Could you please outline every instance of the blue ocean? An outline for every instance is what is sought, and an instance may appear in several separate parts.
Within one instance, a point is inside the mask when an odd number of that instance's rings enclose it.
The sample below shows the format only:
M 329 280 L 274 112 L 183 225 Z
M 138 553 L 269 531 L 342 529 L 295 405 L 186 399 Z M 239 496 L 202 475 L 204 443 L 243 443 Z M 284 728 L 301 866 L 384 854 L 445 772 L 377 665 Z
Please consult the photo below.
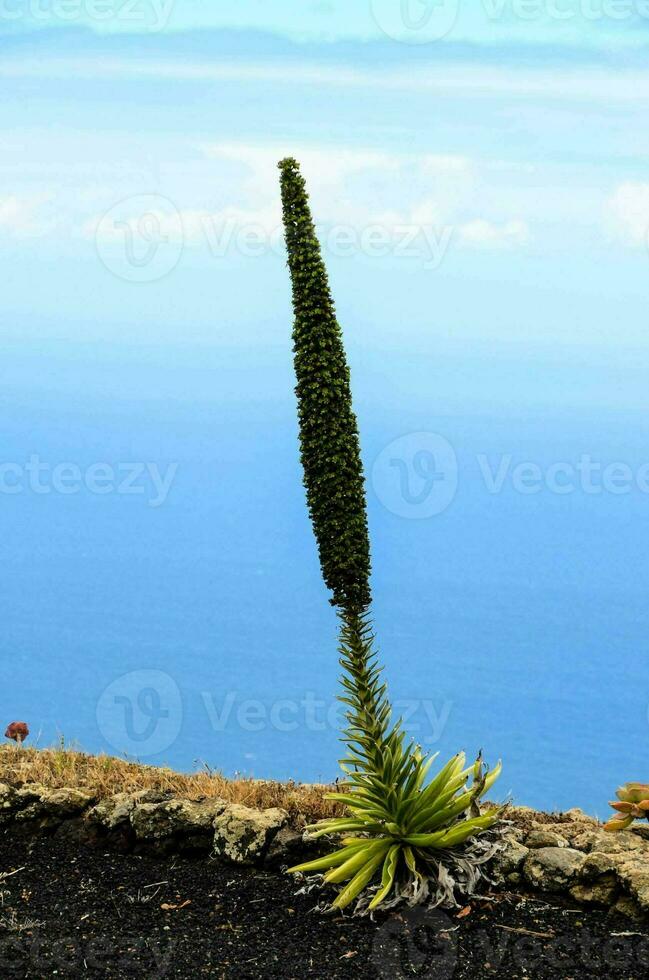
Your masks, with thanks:
M 7 344 L 3 373 L 2 508 L 3 597 L 0 720 L 25 719 L 34 745 L 64 744 L 191 771 L 204 765 L 231 774 L 309 781 L 335 779 L 340 748 L 336 619 L 321 580 L 301 483 L 288 320 L 265 337 L 166 345 L 65 340 Z M 593 410 L 593 390 L 607 390 L 611 366 L 606 356 L 562 366 L 555 354 L 536 346 L 493 351 L 449 339 L 430 341 L 417 351 L 351 334 L 349 349 L 367 480 L 377 644 L 394 704 L 416 741 L 445 758 L 461 748 L 505 764 L 498 790 L 519 803 L 548 808 L 580 807 L 602 816 L 618 783 L 647 777 L 649 626 L 646 541 L 649 426 L 640 414 L 617 412 L 609 402 Z M 563 370 L 584 397 L 565 398 Z

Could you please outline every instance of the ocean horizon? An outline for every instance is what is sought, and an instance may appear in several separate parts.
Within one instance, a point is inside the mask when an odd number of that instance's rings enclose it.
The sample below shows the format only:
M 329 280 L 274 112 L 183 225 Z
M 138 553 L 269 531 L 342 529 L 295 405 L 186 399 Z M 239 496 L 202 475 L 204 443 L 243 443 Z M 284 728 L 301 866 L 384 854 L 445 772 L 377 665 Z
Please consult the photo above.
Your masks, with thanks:
M 321 580 L 301 483 L 288 320 L 286 345 L 148 349 L 116 344 L 91 353 L 79 342 L 63 341 L 44 359 L 10 350 L 5 367 L 2 504 L 4 515 L 5 593 L 2 653 L 7 679 L 0 692 L 1 716 L 28 720 L 32 743 L 42 747 L 57 742 L 191 771 L 204 765 L 227 774 L 307 782 L 335 780 L 340 747 L 336 618 Z M 478 399 L 461 407 L 444 395 L 452 356 L 447 349 L 384 361 L 384 382 L 376 383 L 381 355 L 354 344 L 351 357 L 366 475 L 373 560 L 373 620 L 391 696 L 409 734 L 442 760 L 460 750 L 505 762 L 497 796 L 549 810 L 577 806 L 601 817 L 618 783 L 641 778 L 647 731 L 647 617 L 641 571 L 646 561 L 639 534 L 648 498 L 640 484 L 647 443 L 640 416 L 530 408 L 500 412 Z M 602 484 L 605 467 L 621 460 L 632 473 L 626 493 L 615 482 Z M 549 471 L 558 460 L 573 466 L 573 489 L 565 493 L 566 471 Z M 601 464 L 585 485 L 584 455 Z M 521 357 L 517 376 L 537 370 Z

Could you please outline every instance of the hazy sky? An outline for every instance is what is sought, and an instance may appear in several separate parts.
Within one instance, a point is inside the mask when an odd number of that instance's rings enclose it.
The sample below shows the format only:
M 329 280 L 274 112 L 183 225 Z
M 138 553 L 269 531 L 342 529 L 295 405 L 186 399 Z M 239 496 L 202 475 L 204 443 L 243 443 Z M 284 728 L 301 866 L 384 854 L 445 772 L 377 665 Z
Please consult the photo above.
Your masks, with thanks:
M 2 334 L 17 341 L 124 340 L 132 344 L 206 342 L 273 344 L 287 335 L 288 290 L 282 254 L 276 160 L 289 153 L 301 160 L 351 346 L 372 335 L 372 346 L 467 342 L 475 344 L 570 347 L 606 362 L 610 347 L 626 375 L 619 389 L 596 395 L 624 407 L 644 406 L 644 385 L 634 385 L 634 368 L 646 342 L 646 288 L 649 277 L 649 71 L 643 49 L 649 26 L 649 4 L 619 0 L 484 0 L 478 3 L 368 2 L 200 2 L 196 0 L 1 0 L 0 13 L 2 159 L 0 163 L 0 255 L 4 269 Z M 560 397 L 571 399 L 571 385 L 561 384 Z

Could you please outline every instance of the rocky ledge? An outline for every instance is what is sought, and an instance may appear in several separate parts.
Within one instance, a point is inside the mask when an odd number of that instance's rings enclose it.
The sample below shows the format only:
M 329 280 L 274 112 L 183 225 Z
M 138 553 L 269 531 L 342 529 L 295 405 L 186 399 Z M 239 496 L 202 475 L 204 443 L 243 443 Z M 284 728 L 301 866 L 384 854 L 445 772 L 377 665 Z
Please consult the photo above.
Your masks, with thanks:
M 491 875 L 494 886 L 513 890 L 527 889 L 534 891 L 568 896 L 581 904 L 613 909 L 631 917 L 643 917 L 649 913 L 649 829 L 643 824 L 615 834 L 605 832 L 600 823 L 577 809 L 556 815 L 542 814 L 526 808 L 512 809 L 504 850 L 492 862 Z
M 12 833 L 53 833 L 109 843 L 123 849 L 164 855 L 176 852 L 206 854 L 240 865 L 280 867 L 308 851 L 299 822 L 282 809 L 259 810 L 218 798 L 188 800 L 150 791 L 122 793 L 99 801 L 81 789 L 49 789 L 39 784 L 26 784 L 19 788 L 0 783 L 0 828 Z M 606 833 L 599 822 L 577 809 L 553 816 L 524 808 L 514 808 L 509 812 L 503 849 L 486 869 L 495 889 L 563 895 L 581 904 L 614 909 L 634 918 L 649 914 L 649 827 L 639 826 L 614 834 Z
M 207 853 L 241 865 L 278 865 L 289 859 L 294 851 L 304 849 L 302 830 L 290 824 L 288 812 L 278 808 L 259 810 L 215 798 L 194 801 L 148 790 L 131 793 L 120 793 L 98 801 L 89 793 L 76 789 L 49 789 L 39 784 L 25 784 L 19 789 L 0 782 L 0 825 L 14 833 L 44 832 L 77 836 L 81 839 L 102 840 L 124 850 L 148 853 Z

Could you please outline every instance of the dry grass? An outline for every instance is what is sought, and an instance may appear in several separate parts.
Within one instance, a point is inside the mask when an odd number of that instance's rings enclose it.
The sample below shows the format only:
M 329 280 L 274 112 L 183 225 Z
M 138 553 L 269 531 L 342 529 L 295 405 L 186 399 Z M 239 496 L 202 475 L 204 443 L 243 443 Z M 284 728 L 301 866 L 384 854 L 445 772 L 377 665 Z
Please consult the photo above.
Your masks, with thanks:
M 86 790 L 99 800 L 120 792 L 147 790 L 171 793 L 176 796 L 193 800 L 215 797 L 257 808 L 282 807 L 294 817 L 300 815 L 311 821 L 343 814 L 343 808 L 325 799 L 325 794 L 339 787 L 324 785 L 249 779 L 230 779 L 207 769 L 191 774 L 184 774 L 165 767 L 148 766 L 103 754 L 91 755 L 63 747 L 39 750 L 7 744 L 0 746 L 0 782 L 16 787 L 29 783 L 38 783 L 52 789 L 68 787 Z M 540 823 L 553 823 L 572 819 L 570 814 L 543 813 L 525 808 L 511 807 L 506 817 L 524 829 L 532 829 Z
M 123 760 L 107 755 L 90 755 L 64 748 L 38 750 L 5 745 L 0 747 L 0 781 L 13 786 L 34 782 L 49 788 L 71 787 L 86 790 L 99 799 L 121 792 L 144 790 L 167 792 L 188 799 L 216 797 L 258 808 L 282 807 L 292 815 L 302 814 L 309 820 L 340 814 L 340 807 L 324 799 L 324 793 L 331 791 L 332 786 L 306 785 L 247 779 L 228 779 L 207 769 L 193 774 L 182 774 L 168 768 L 148 766 Z

